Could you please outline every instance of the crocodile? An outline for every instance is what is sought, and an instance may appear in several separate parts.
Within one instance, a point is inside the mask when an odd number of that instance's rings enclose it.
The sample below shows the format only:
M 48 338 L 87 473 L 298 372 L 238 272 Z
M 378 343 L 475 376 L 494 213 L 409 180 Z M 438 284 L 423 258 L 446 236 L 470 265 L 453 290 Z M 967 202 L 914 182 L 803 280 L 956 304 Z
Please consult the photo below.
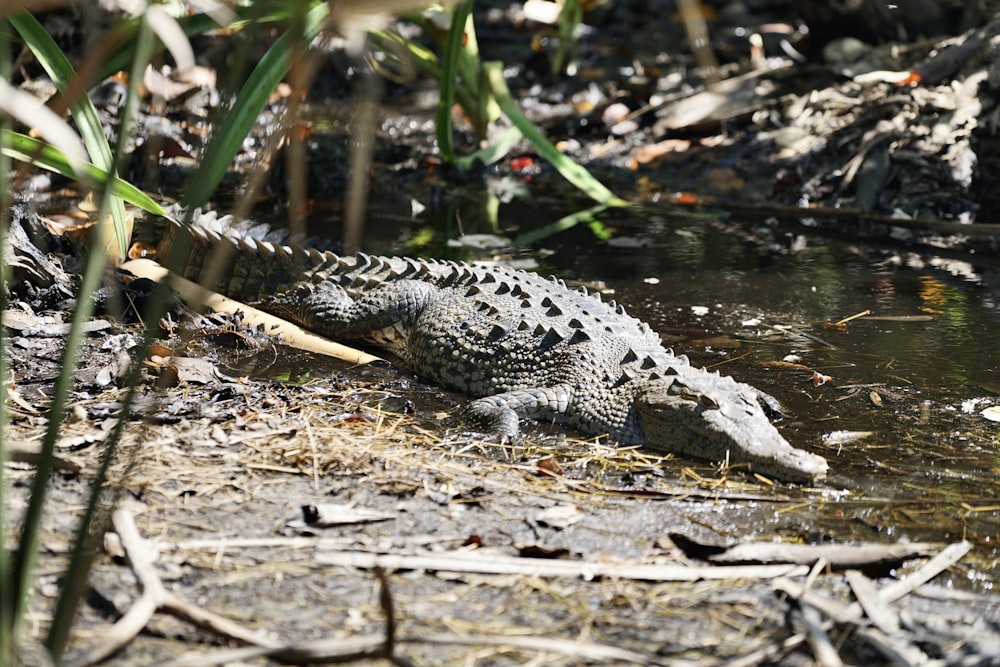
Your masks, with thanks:
M 749 470 L 794 483 L 824 480 L 829 466 L 823 457 L 791 446 L 772 424 L 761 402 L 766 397 L 748 384 L 697 367 L 665 347 L 657 333 L 614 302 L 584 288 L 572 289 L 561 280 L 497 265 L 358 254 L 347 256 L 238 236 L 220 229 L 173 223 L 156 252 L 162 259 L 173 245 L 182 246 L 179 275 L 337 341 L 366 343 L 390 352 L 420 378 L 473 396 L 465 412 L 470 424 L 507 442 L 518 439 L 520 419 L 557 420 L 583 433 L 626 445 L 641 445 L 658 452 L 746 466 Z M 183 235 L 191 239 L 176 245 Z

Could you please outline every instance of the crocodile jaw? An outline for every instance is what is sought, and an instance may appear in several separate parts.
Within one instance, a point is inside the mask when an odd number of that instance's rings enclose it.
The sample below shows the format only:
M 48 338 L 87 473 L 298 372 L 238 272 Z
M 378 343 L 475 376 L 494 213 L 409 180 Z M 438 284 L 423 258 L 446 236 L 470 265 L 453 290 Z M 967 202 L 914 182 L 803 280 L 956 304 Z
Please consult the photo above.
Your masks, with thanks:
M 773 426 L 757 402 L 757 393 L 753 388 L 726 377 L 702 372 L 696 376 L 651 382 L 636 398 L 635 407 L 649 447 L 711 461 L 727 461 L 732 464 L 746 464 L 750 470 L 787 481 L 814 482 L 826 478 L 828 464 L 823 457 L 792 447 Z

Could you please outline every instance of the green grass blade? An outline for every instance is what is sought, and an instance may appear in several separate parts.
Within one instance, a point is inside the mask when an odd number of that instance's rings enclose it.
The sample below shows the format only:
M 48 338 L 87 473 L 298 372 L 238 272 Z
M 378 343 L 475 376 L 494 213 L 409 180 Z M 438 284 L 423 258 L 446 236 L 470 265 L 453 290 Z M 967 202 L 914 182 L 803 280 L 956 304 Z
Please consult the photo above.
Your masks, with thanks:
M 491 144 L 479 150 L 467 155 L 456 158 L 454 164 L 462 169 L 471 169 L 478 160 L 486 165 L 493 164 L 501 159 L 521 141 L 523 135 L 517 127 L 510 127 L 498 138 Z
M 29 14 L 22 14 L 9 19 L 62 94 L 66 94 L 69 83 L 76 75 L 69 61 L 35 17 Z M 93 163 L 102 168 L 110 169 L 112 161 L 112 153 L 111 148 L 105 136 L 96 110 L 88 98 L 82 98 L 73 105 L 73 115 Z
M 441 63 L 441 73 L 439 79 L 439 98 L 436 117 L 436 131 L 440 153 L 447 162 L 454 160 L 452 130 L 452 106 L 454 102 L 459 63 L 463 50 L 463 38 L 466 33 L 466 27 L 472 8 L 472 0 L 465 0 L 456 6 L 452 13 L 451 25 L 445 40 Z
M 62 94 L 67 94 L 70 81 L 76 77 L 72 65 L 40 23 L 32 15 L 24 13 L 9 19 Z M 105 135 L 98 114 L 89 97 L 81 94 L 78 99 L 72 101 L 71 113 L 93 163 L 100 168 L 110 172 L 112 166 L 112 151 Z M 111 202 L 110 210 L 119 244 L 119 256 L 124 258 L 127 251 L 128 235 L 125 220 L 124 202 L 115 197 Z
M 427 48 L 406 39 L 397 33 L 388 33 L 373 29 L 368 32 L 373 43 L 381 48 L 388 50 L 394 49 L 400 45 L 405 49 L 413 60 L 413 64 L 424 74 L 440 82 L 442 75 L 441 66 L 436 55 Z M 462 86 L 457 86 L 453 90 L 454 97 L 463 109 L 471 109 L 476 102 L 476 99 L 469 90 Z
M 15 613 L 16 606 L 13 599 L 13 575 L 10 553 L 5 544 L 0 550 L 0 664 L 13 664 L 16 641 L 16 632 L 19 618 Z M 7 536 L 10 523 L 6 466 L 8 458 L 9 428 L 7 401 L 7 388 L 8 368 L 5 339 L 6 329 L 0 325 L 0 535 Z M 9 221 L 11 159 L 0 152 L 0 257 L 4 257 Z M 0 77 L 9 80 L 11 68 L 9 56 L 12 52 L 5 20 L 0 20 Z M 8 284 L 8 265 L 0 260 L 0 285 Z M 6 310 L 6 289 L 0 289 L 0 314 Z M 10 123 L 7 118 L 0 118 L 0 133 L 6 132 Z
M 474 21 L 470 14 L 465 23 L 464 43 L 460 55 L 458 66 L 458 76 L 462 84 L 459 89 L 466 90 L 473 101 L 469 106 L 462 106 L 470 118 L 478 138 L 483 141 L 487 136 L 489 123 L 499 117 L 501 112 L 487 83 L 480 55 Z
M 307 44 L 319 34 L 330 8 L 325 3 L 315 7 L 306 15 L 305 35 L 297 36 L 287 32 L 278 39 L 261 59 L 246 82 L 226 115 L 223 123 L 214 133 L 203 158 L 197 175 L 193 178 L 185 194 L 184 203 L 185 207 L 196 207 L 206 203 L 225 174 L 272 92 L 288 71 L 293 61 L 299 54 L 294 47 L 295 43 Z
M 537 229 L 519 235 L 514 240 L 514 245 L 527 245 L 569 229 L 583 222 L 588 223 L 597 239 L 606 240 L 612 237 L 612 233 L 596 216 L 610 207 L 604 204 L 598 204 L 590 208 L 576 212 Z
M 39 536 L 47 495 L 47 487 L 53 471 L 54 448 L 66 409 L 67 400 L 74 381 L 74 371 L 79 362 L 84 324 L 90 319 L 94 306 L 92 296 L 100 284 L 104 268 L 105 254 L 91 251 L 88 255 L 69 334 L 65 342 L 61 365 L 61 372 L 55 384 L 52 400 L 49 407 L 47 429 L 43 438 L 30 491 L 29 501 L 21 532 L 17 539 L 17 548 L 13 563 L 13 581 L 11 595 L 15 618 L 23 618 L 29 592 L 32 586 L 34 566 L 37 556 Z M 93 226 L 91 248 L 100 247 L 105 225 Z
M 490 88 L 502 111 L 521 132 L 542 158 L 551 164 L 568 181 L 583 192 L 602 205 L 615 207 L 628 206 L 628 202 L 619 198 L 585 169 L 570 158 L 560 153 L 520 111 L 510 93 L 503 76 L 502 63 L 490 62 L 483 64 Z
M 4 129 L 0 135 L 0 150 L 6 156 L 29 163 L 72 179 L 77 179 L 91 187 L 103 187 L 109 182 L 109 175 L 107 171 L 92 164 L 80 161 L 45 143 L 25 135 Z M 166 211 L 151 197 L 123 179 L 116 177 L 110 181 L 112 193 L 130 203 L 158 216 L 167 216 Z

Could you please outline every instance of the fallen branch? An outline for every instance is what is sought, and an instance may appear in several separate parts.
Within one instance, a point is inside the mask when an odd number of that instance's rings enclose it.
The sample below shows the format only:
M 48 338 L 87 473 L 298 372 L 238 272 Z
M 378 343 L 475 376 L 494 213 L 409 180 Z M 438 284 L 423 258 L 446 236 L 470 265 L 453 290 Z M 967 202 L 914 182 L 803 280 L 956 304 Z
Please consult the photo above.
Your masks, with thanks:
M 713 563 L 734 564 L 763 563 L 788 563 L 811 564 L 823 557 L 833 569 L 891 566 L 912 558 L 929 556 L 939 551 L 943 545 L 938 543 L 912 543 L 841 545 L 836 544 L 822 545 L 808 545 L 804 544 L 751 542 L 735 545 L 721 553 L 709 555 L 707 559 Z
M 918 571 L 906 578 L 889 585 L 882 589 L 879 593 L 880 598 L 886 602 L 893 602 L 912 592 L 935 577 L 941 572 L 958 562 L 971 550 L 972 544 L 966 541 L 949 545 L 925 564 Z
M 856 603 L 845 605 L 813 591 L 806 589 L 796 582 L 783 578 L 775 582 L 776 589 L 801 603 L 830 618 L 834 623 L 854 627 L 857 635 L 882 655 L 897 665 L 922 665 L 928 663 L 928 657 L 920 649 L 898 633 L 891 636 L 877 629 L 864 626 L 864 618 L 860 606 Z
M 248 629 L 230 620 L 186 602 L 166 590 L 154 567 L 154 559 L 148 544 L 140 535 L 130 512 L 119 508 L 112 514 L 112 521 L 128 560 L 143 589 L 140 598 L 112 627 L 103 643 L 92 649 L 76 663 L 77 667 L 96 664 L 115 654 L 133 640 L 146 626 L 156 611 L 162 611 L 226 638 L 258 646 L 277 648 L 280 644 L 262 634 Z
M 286 344 L 299 349 L 326 355 L 356 364 L 367 364 L 375 362 L 387 363 L 381 358 L 329 340 L 289 322 L 219 294 L 174 274 L 152 260 L 136 259 L 123 263 L 121 268 L 136 276 L 159 282 L 169 279 L 170 287 L 186 302 L 195 309 L 207 309 L 218 312 L 242 315 L 244 325 L 260 328 L 270 335 L 280 334 Z
M 383 656 L 379 650 L 385 646 L 385 638 L 380 635 L 340 640 L 324 639 L 307 641 L 275 649 L 256 647 L 220 650 L 165 663 L 162 667 L 209 667 L 264 657 L 287 663 L 338 663 Z M 665 664 L 660 659 L 618 647 L 575 639 L 571 640 L 544 636 L 474 635 L 436 634 L 425 636 L 397 637 L 394 643 L 475 646 L 497 646 L 537 652 L 547 652 L 584 660 L 610 661 L 614 660 L 628 664 L 652 666 Z
M 971 549 L 971 543 L 963 542 L 947 546 L 912 575 L 879 590 L 858 572 L 848 573 L 848 580 L 859 601 L 846 605 L 811 590 L 795 581 L 782 577 L 774 582 L 776 589 L 815 613 L 821 613 L 836 623 L 853 627 L 860 638 L 889 660 L 898 665 L 923 665 L 929 662 L 928 656 L 902 634 L 898 618 L 888 605 L 915 590 L 941 572 L 957 562 Z M 824 649 L 817 652 L 817 659 L 824 664 L 832 664 L 831 657 Z M 866 627 L 864 621 L 866 613 L 876 627 Z M 810 637 L 818 626 L 808 620 Z
M 315 558 L 319 564 L 368 569 L 379 567 L 386 569 L 424 570 L 489 574 L 516 574 L 547 577 L 574 577 L 588 580 L 598 577 L 609 577 L 628 580 L 659 581 L 690 581 L 740 579 L 755 580 L 789 576 L 802 576 L 809 570 L 803 565 L 713 566 L 662 565 L 637 563 L 610 563 L 587 561 L 560 560 L 479 554 L 475 552 L 465 552 L 410 554 L 381 554 L 353 551 L 318 551 Z

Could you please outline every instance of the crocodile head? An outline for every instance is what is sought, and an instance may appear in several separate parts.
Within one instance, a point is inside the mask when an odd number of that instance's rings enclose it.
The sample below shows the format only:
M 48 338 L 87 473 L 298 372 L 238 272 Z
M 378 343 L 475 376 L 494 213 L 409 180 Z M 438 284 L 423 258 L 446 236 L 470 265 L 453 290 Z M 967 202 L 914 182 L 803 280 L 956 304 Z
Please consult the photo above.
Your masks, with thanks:
M 811 482 L 824 479 L 829 466 L 824 458 L 791 446 L 771 423 L 758 401 L 758 394 L 753 388 L 727 377 L 705 372 L 698 372 L 647 382 L 637 396 L 635 407 L 650 447 L 710 461 L 727 461 L 732 464 L 746 464 L 750 470 L 788 481 Z

